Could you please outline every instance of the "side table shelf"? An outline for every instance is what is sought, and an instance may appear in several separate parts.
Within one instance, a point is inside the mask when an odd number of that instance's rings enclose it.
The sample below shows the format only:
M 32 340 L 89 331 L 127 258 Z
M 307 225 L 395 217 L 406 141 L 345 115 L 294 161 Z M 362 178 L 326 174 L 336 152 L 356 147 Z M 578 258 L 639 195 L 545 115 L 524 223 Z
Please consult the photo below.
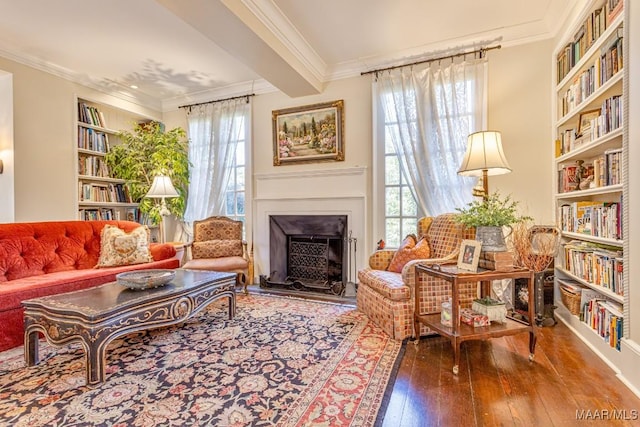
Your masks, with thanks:
M 480 269 L 476 273 L 457 269 L 456 264 L 434 265 L 417 264 L 416 269 L 415 306 L 414 315 L 415 331 L 419 331 L 420 322 L 451 341 L 454 351 L 453 374 L 458 375 L 460 355 L 460 344 L 464 341 L 475 340 L 512 335 L 524 332 L 529 332 L 529 360 L 533 361 L 536 342 L 536 330 L 534 324 L 514 319 L 508 317 L 505 323 L 492 322 L 490 326 L 480 327 L 473 327 L 460 322 L 458 296 L 459 284 L 471 282 L 481 282 L 481 297 L 490 295 L 490 281 L 505 279 L 528 279 L 528 319 L 535 319 L 534 280 L 534 272 L 526 269 L 517 269 L 509 271 L 496 271 Z M 452 295 L 452 327 L 446 326 L 441 323 L 441 312 L 422 314 L 419 305 L 420 285 L 419 276 L 423 274 L 438 277 L 451 283 Z M 415 344 L 419 342 L 419 334 L 415 339 Z

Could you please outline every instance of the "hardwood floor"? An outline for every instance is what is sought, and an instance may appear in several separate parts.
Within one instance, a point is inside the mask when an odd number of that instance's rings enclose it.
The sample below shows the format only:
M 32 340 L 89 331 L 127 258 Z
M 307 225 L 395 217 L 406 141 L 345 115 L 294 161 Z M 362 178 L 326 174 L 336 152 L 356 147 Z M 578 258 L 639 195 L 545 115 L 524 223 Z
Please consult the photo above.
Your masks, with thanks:
M 412 340 L 408 341 L 381 427 L 422 427 L 441 426 L 445 427 L 504 426 L 640 426 L 640 399 L 616 377 L 614 371 L 561 322 L 553 326 L 538 328 L 537 341 L 534 362 L 528 362 L 528 333 L 480 341 L 462 342 L 459 375 L 452 374 L 453 350 L 449 341 L 439 336 L 423 337 L 416 346 Z M 342 300 L 322 294 L 300 293 L 299 297 L 356 305 L 352 300 Z M 264 290 L 256 287 L 251 292 L 279 293 L 275 289 Z
M 470 341 L 462 344 L 459 376 L 452 375 L 452 349 L 449 341 L 438 336 L 422 338 L 417 346 L 410 340 L 407 345 L 382 425 L 387 427 L 468 426 L 581 426 L 589 425 L 612 426 L 640 426 L 640 399 L 615 376 L 614 372 L 563 324 L 539 329 L 534 362 L 528 361 L 528 333 L 481 341 Z

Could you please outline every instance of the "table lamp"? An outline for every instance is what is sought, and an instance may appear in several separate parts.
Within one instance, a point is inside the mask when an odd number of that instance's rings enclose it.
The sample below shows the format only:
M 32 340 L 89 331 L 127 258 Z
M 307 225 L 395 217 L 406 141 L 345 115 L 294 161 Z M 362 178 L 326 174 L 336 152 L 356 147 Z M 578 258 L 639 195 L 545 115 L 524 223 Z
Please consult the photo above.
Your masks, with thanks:
M 157 198 L 161 199 L 161 207 L 159 213 L 161 217 L 160 225 L 160 236 L 161 244 L 165 242 L 164 222 L 164 217 L 170 215 L 170 212 L 166 204 L 166 198 L 178 197 L 179 195 L 172 183 L 170 177 L 163 175 L 159 175 L 154 177 L 151 187 L 145 197 L 150 198 Z
M 482 181 L 482 193 L 483 200 L 487 200 L 489 195 L 488 186 L 488 176 L 504 174 L 511 172 L 511 169 L 503 152 L 500 132 L 494 131 L 482 131 L 473 133 L 468 136 L 468 143 L 463 161 L 457 173 L 464 176 L 479 176 Z

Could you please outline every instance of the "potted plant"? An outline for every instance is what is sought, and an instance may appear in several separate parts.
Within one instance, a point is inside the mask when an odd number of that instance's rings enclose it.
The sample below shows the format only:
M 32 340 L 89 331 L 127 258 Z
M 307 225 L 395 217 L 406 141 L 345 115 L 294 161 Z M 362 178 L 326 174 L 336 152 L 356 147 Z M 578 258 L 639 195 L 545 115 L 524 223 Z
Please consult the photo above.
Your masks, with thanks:
M 178 218 L 182 218 L 186 204 L 186 199 L 189 181 L 189 169 L 188 148 L 185 130 L 178 127 L 165 132 L 163 124 L 153 121 L 135 125 L 132 131 L 122 131 L 118 133 L 121 143 L 113 146 L 105 158 L 113 176 L 122 179 L 126 180 L 133 201 L 139 203 L 140 212 L 147 215 L 153 225 L 161 222 L 160 209 L 160 204 L 153 200 L 145 197 L 156 175 L 168 175 L 180 196 L 166 200 L 169 211 Z
M 482 242 L 482 249 L 488 251 L 505 251 L 507 248 L 504 240 L 503 227 L 511 227 L 515 224 L 523 221 L 532 219 L 531 217 L 520 215 L 518 211 L 519 202 L 512 200 L 511 196 L 502 197 L 498 191 L 489 195 L 486 200 L 475 200 L 471 202 L 464 208 L 455 208 L 460 213 L 456 217 L 456 221 L 464 226 L 476 228 L 476 239 Z

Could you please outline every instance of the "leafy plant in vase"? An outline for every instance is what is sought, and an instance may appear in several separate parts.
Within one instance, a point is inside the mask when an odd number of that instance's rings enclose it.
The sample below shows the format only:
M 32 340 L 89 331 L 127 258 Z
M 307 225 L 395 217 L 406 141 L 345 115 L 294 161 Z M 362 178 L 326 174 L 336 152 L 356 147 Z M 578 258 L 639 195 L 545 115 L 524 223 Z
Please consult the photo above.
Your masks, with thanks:
M 189 171 L 188 146 L 185 129 L 177 127 L 166 132 L 162 123 L 152 121 L 135 125 L 132 131 L 122 131 L 118 133 L 121 143 L 113 146 L 105 158 L 108 166 L 113 176 L 122 179 L 126 180 L 133 201 L 139 203 L 140 212 L 147 215 L 151 223 L 155 225 L 161 223 L 160 204 L 153 200 L 145 197 L 156 175 L 168 175 L 180 196 L 165 200 L 169 211 L 178 218 L 183 218 L 189 181 Z
M 482 241 L 482 250 L 489 251 L 503 251 L 507 250 L 503 228 L 508 226 L 511 230 L 513 225 L 526 220 L 531 220 L 532 218 L 528 216 L 520 215 L 518 211 L 519 202 L 512 200 L 510 195 L 503 197 L 497 192 L 489 195 L 486 200 L 475 200 L 471 202 L 464 208 L 455 208 L 460 213 L 456 217 L 456 221 L 461 224 L 468 227 L 475 227 L 476 231 L 476 240 Z

